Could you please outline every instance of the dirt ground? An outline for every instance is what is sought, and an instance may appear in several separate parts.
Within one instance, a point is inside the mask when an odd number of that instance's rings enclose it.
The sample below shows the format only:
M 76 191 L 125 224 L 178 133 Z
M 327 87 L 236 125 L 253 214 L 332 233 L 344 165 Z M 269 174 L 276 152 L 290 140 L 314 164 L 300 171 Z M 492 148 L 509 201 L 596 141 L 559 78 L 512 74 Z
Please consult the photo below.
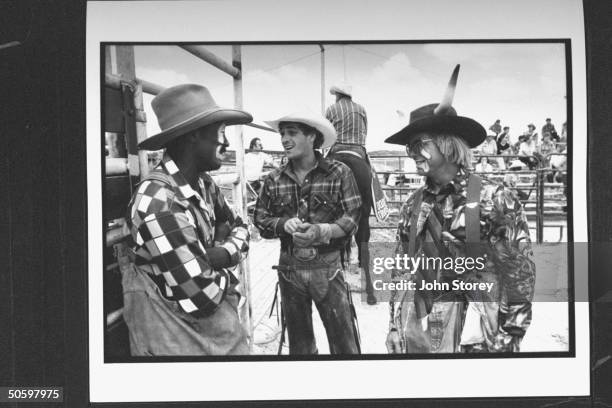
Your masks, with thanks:
M 533 320 L 522 343 L 521 350 L 525 352 L 564 351 L 568 350 L 568 336 L 567 269 L 567 252 L 563 244 L 534 246 L 534 258 L 537 270 L 536 283 L 536 300 L 533 304 Z M 252 306 L 255 327 L 254 332 L 254 354 L 277 354 L 280 336 L 280 327 L 276 309 L 269 315 L 274 292 L 274 284 L 277 274 L 270 268 L 278 261 L 278 240 L 261 240 L 255 237 L 250 253 L 252 292 L 258 294 L 259 301 L 253 297 Z M 345 273 L 345 278 L 350 284 L 359 324 L 362 353 L 373 354 L 386 354 L 385 339 L 388 327 L 389 313 L 388 303 L 384 300 L 375 305 L 368 305 L 362 297 L 365 286 L 361 283 L 362 277 L 357 264 L 356 249 L 354 247 L 350 267 Z M 370 256 L 376 257 L 381 247 L 384 252 L 393 251 L 394 230 L 374 230 L 371 239 L 375 249 Z M 319 354 L 328 354 L 329 349 L 324 329 L 317 312 L 313 306 L 313 323 Z M 544 239 L 554 242 L 563 237 L 555 230 L 551 230 Z M 281 354 L 288 354 L 287 340 Z M 384 245 L 376 245 L 376 241 Z

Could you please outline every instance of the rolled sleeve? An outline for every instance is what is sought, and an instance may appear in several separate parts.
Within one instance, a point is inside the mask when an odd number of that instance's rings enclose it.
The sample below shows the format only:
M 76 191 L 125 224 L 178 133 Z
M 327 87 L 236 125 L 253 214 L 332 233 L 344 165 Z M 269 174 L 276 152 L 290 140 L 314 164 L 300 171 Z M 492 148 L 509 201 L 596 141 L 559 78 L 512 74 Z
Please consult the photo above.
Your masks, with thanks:
M 284 230 L 284 225 L 288 218 L 286 217 L 278 217 L 273 215 L 271 206 L 272 202 L 270 193 L 272 181 L 268 176 L 265 180 L 256 203 L 254 214 L 254 224 L 259 230 L 263 238 L 270 239 L 278 238 L 286 234 Z
M 341 193 L 340 202 L 343 212 L 342 216 L 334 222 L 349 236 L 355 233 L 358 226 L 361 210 L 362 201 L 358 190 L 356 182 L 352 173 L 348 167 L 343 166 L 341 173 Z

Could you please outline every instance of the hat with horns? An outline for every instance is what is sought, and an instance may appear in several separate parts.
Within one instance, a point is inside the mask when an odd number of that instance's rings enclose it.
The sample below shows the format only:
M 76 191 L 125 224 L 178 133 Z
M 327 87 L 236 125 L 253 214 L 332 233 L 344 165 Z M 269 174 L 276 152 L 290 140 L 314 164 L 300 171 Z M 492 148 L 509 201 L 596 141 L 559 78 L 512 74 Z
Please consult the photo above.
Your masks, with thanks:
M 450 133 L 459 136 L 467 143 L 471 149 L 481 144 L 486 139 L 486 131 L 483 126 L 471 118 L 459 116 L 452 106 L 460 65 L 458 64 L 455 68 L 451 76 L 447 89 L 441 102 L 427 105 L 418 108 L 410 113 L 410 117 L 409 124 L 401 130 L 385 140 L 386 143 L 404 145 L 408 145 L 415 137 L 424 132 L 437 132 Z

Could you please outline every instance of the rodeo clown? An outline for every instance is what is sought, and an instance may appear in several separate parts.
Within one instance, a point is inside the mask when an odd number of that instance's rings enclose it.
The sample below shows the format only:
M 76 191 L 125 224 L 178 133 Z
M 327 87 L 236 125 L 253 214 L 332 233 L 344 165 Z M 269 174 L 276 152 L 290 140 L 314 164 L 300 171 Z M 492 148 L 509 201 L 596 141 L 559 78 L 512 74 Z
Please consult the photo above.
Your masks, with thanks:
M 165 355 L 249 355 L 247 334 L 238 317 L 238 306 L 242 298 L 237 276 L 233 272 L 234 267 L 248 255 L 249 236 L 246 224 L 231 210 L 218 187 L 207 172 L 219 169 L 229 143 L 225 135 L 226 126 L 250 123 L 253 117 L 244 111 L 219 107 L 206 87 L 194 84 L 185 84 L 168 88 L 153 98 L 152 106 L 162 132 L 143 140 L 138 147 L 147 150 L 166 149 L 161 163 L 142 180 L 128 205 L 128 223 L 131 233 L 134 264 L 123 276 L 124 316 L 129 330 L 131 353 L 138 356 Z
M 415 160 L 419 174 L 425 176 L 425 185 L 413 193 L 401 209 L 397 235 L 397 254 L 402 256 L 450 259 L 458 266 L 469 258 L 477 260 L 471 267 L 447 267 L 433 261 L 414 273 L 395 269 L 392 274 L 395 280 L 402 279 L 415 281 L 415 290 L 395 291 L 390 302 L 390 325 L 386 343 L 389 353 L 517 352 L 531 320 L 531 301 L 533 297 L 535 278 L 535 265 L 531 259 L 529 231 L 524 209 L 513 191 L 471 173 L 473 159 L 470 149 L 482 144 L 487 132 L 477 121 L 458 115 L 452 105 L 459 69 L 457 64 L 442 102 L 423 106 L 411 112 L 409 124 L 397 133 L 386 139 L 387 143 L 405 146 L 409 157 Z M 454 283 L 485 283 L 490 290 L 457 290 Z M 448 284 L 435 286 L 431 283 Z

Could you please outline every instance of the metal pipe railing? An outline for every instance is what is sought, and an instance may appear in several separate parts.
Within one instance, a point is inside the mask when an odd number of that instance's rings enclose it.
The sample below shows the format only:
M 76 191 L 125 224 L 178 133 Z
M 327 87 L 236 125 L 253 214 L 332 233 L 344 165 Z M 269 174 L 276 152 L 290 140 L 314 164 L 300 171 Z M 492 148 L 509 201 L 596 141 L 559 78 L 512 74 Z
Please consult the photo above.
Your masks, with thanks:
M 182 45 L 181 48 L 210 64 L 214 66 L 220 70 L 226 73 L 235 78 L 240 78 L 240 70 L 229 63 L 220 58 L 212 52 L 208 51 L 205 47 L 196 45 Z

